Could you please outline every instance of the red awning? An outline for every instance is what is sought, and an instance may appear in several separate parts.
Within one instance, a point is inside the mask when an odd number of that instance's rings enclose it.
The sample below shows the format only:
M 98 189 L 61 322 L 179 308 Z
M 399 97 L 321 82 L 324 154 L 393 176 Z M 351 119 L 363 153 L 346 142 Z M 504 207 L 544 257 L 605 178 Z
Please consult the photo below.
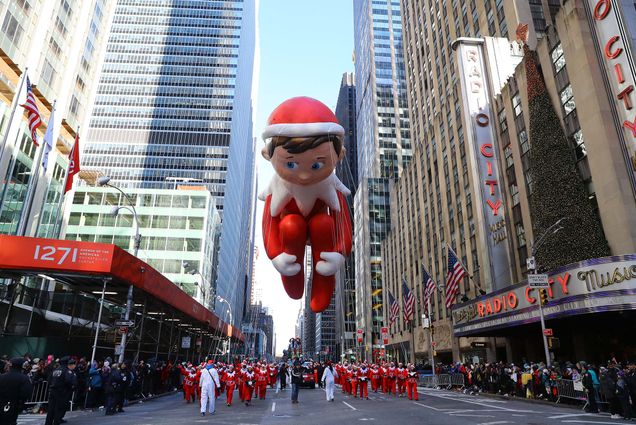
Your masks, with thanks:
M 22 274 L 46 274 L 72 285 L 86 286 L 88 281 L 109 278 L 115 283 L 128 286 L 132 285 L 175 309 L 196 321 L 225 335 L 230 331 L 233 337 L 244 342 L 244 336 L 239 329 L 230 326 L 160 273 L 149 265 L 115 245 L 99 243 L 0 235 L 0 270 L 5 276 L 7 272 L 18 272 Z M 101 289 L 101 285 L 97 283 L 89 289 Z

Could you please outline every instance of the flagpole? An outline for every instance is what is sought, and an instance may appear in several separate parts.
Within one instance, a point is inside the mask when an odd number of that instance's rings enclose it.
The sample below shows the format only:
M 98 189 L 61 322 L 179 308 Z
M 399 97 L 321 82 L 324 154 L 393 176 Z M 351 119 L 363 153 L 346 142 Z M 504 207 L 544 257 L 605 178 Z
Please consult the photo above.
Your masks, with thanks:
M 58 219 L 61 214 L 62 221 L 59 224 L 59 228 L 60 232 L 63 219 L 64 214 L 63 213 L 64 203 L 66 192 L 66 188 L 68 181 L 69 177 L 70 165 L 73 159 L 69 158 L 69 163 L 66 172 L 59 203 L 56 212 L 52 237 L 55 238 L 59 238 L 59 235 L 57 234 L 58 226 Z M 72 148 L 71 149 L 71 153 L 76 147 L 77 142 L 79 135 L 79 133 L 81 126 L 78 126 Z
M 429 324 L 428 322 L 429 328 L 428 327 L 429 341 L 429 346 L 431 362 L 432 370 L 432 375 L 435 376 L 435 361 L 434 357 L 433 336 L 433 323 L 431 319 L 431 297 L 428 297 L 427 302 L 427 309 Z
M 36 160 L 32 168 L 32 178 L 30 179 L 26 197 L 24 202 L 20 219 L 16 235 L 19 236 L 25 236 L 28 223 L 28 219 L 31 213 L 34 195 L 34 193 L 37 188 L 39 179 L 40 169 L 43 154 L 46 147 L 46 143 L 41 143 L 40 149 L 38 151 Z M 54 101 L 52 106 L 51 113 L 47 127 L 47 133 L 49 130 L 49 126 L 54 125 L 54 123 L 52 119 L 54 116 L 56 101 Z
M 27 75 L 28 67 L 25 67 L 21 77 L 19 86 L 13 99 L 12 103 L 12 107 L 10 115 L 8 122 L 8 126 L 5 133 L 3 138 L 2 145 L 0 148 L 0 162 L 2 160 L 9 135 L 13 122 L 14 115 L 16 110 L 19 103 L 19 98 Z

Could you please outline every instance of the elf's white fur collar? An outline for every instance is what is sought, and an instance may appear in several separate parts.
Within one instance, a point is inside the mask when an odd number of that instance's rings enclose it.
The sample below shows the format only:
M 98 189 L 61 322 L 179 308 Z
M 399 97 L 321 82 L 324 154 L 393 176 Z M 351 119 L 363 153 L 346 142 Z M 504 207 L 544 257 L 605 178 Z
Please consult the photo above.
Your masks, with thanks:
M 345 195 L 349 195 L 350 191 L 338 178 L 334 172 L 329 177 L 322 181 L 313 185 L 297 185 L 284 180 L 279 175 L 275 174 L 266 190 L 259 195 L 259 199 L 264 201 L 271 193 L 272 197 L 270 208 L 271 212 L 271 216 L 277 216 L 287 204 L 290 200 L 294 199 L 303 216 L 308 216 L 311 212 L 317 199 L 324 201 L 332 210 L 340 211 L 340 207 L 337 192 L 341 192 Z

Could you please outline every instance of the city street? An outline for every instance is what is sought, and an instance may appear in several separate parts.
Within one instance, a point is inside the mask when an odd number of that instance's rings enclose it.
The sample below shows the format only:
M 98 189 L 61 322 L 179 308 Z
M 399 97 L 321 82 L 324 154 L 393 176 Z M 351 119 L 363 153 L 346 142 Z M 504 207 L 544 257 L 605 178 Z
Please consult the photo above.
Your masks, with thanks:
M 167 425 L 205 423 L 236 425 L 241 424 L 348 424 L 371 421 L 387 424 L 484 425 L 525 424 L 530 425 L 553 424 L 618 424 L 631 422 L 610 419 L 608 414 L 586 414 L 577 408 L 526 402 L 502 400 L 479 396 L 474 396 L 439 390 L 425 390 L 418 403 L 371 393 L 369 401 L 345 396 L 337 389 L 335 403 L 326 403 L 324 391 L 319 389 L 312 390 L 302 389 L 299 398 L 300 403 L 296 405 L 290 404 L 290 390 L 268 393 L 268 399 L 254 401 L 252 406 L 247 407 L 239 403 L 228 408 L 223 402 L 224 396 L 217 401 L 217 410 L 214 416 L 200 417 L 197 406 L 184 404 L 181 394 L 162 397 L 148 402 L 127 407 L 125 413 L 107 417 L 101 412 L 75 412 L 65 415 L 69 425 L 81 424 L 102 425 L 128 424 L 141 425 Z M 20 416 L 18 424 L 39 425 L 44 423 L 44 416 Z

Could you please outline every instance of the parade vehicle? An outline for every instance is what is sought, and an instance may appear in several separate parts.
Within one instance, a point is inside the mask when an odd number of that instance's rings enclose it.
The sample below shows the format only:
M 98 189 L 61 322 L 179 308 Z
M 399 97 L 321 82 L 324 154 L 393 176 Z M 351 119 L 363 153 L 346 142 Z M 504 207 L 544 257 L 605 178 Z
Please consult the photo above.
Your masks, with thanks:
M 316 383 L 315 381 L 313 365 L 309 362 L 305 362 L 302 366 L 303 370 L 302 375 L 303 382 L 301 385 L 302 387 L 306 387 L 314 389 Z

